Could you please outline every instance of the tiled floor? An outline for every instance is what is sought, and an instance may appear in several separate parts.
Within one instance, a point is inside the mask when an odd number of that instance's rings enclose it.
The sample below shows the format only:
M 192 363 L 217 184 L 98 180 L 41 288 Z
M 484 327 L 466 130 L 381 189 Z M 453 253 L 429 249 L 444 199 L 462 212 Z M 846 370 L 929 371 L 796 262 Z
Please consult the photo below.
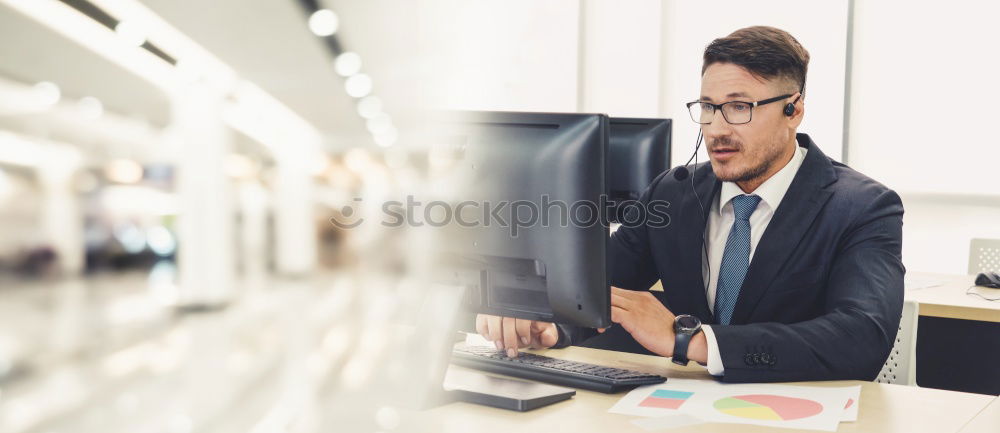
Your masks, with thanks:
M 23 282 L 2 285 L 0 292 L 0 366 L 8 372 L 0 380 L 0 432 L 167 432 L 171 433 L 273 431 L 272 427 L 283 426 L 291 431 L 328 431 L 333 426 L 379 429 L 375 413 L 381 410 L 383 424 L 386 416 L 381 394 L 434 379 L 426 374 L 412 374 L 441 353 L 431 350 L 405 323 L 420 310 L 425 297 L 412 283 L 329 274 L 297 279 L 258 278 L 241 280 L 231 302 L 223 308 L 181 311 L 162 302 L 164 293 L 143 274 L 118 274 L 71 280 Z

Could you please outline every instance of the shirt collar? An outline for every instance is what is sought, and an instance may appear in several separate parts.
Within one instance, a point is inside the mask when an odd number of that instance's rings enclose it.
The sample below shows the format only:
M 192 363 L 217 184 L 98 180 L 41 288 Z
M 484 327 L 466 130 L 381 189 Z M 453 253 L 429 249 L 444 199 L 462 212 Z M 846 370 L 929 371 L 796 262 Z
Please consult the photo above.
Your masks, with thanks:
M 776 210 L 787 191 L 806 155 L 808 149 L 796 145 L 796 150 L 793 154 L 791 160 L 781 169 L 773 175 L 751 193 L 760 197 L 762 202 L 767 204 L 772 210 Z M 735 182 L 722 182 L 718 211 L 720 215 L 723 209 L 734 196 L 746 194 Z

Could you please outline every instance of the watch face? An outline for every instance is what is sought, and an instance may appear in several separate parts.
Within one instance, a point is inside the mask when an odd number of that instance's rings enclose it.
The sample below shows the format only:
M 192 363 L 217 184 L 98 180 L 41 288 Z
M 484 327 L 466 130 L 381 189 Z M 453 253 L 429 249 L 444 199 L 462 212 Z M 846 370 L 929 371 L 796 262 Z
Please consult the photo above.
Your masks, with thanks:
M 681 315 L 676 317 L 675 322 L 677 326 L 679 331 L 693 331 L 699 328 L 701 324 L 700 320 L 697 317 L 689 315 Z

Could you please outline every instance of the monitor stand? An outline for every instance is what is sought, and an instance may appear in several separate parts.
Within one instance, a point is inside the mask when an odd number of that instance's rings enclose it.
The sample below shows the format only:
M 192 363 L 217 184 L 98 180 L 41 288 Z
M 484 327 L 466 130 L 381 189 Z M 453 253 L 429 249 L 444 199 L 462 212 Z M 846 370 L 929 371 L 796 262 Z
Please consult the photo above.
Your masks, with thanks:
M 450 364 L 444 380 L 444 390 L 437 404 L 444 404 L 456 401 L 460 401 L 516 411 L 528 411 L 554 403 L 569 399 L 577 393 L 574 389 L 521 380 L 495 376 L 474 370 Z

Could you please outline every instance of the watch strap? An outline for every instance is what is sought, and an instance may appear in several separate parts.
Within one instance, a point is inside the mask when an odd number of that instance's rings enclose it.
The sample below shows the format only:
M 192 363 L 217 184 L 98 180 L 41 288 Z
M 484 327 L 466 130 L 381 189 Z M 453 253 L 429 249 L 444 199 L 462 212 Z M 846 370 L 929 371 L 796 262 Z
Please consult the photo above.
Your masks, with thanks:
M 694 334 L 690 334 L 677 332 L 675 334 L 675 344 L 672 358 L 672 362 L 681 365 L 687 365 L 689 361 L 687 354 L 689 344 Z

